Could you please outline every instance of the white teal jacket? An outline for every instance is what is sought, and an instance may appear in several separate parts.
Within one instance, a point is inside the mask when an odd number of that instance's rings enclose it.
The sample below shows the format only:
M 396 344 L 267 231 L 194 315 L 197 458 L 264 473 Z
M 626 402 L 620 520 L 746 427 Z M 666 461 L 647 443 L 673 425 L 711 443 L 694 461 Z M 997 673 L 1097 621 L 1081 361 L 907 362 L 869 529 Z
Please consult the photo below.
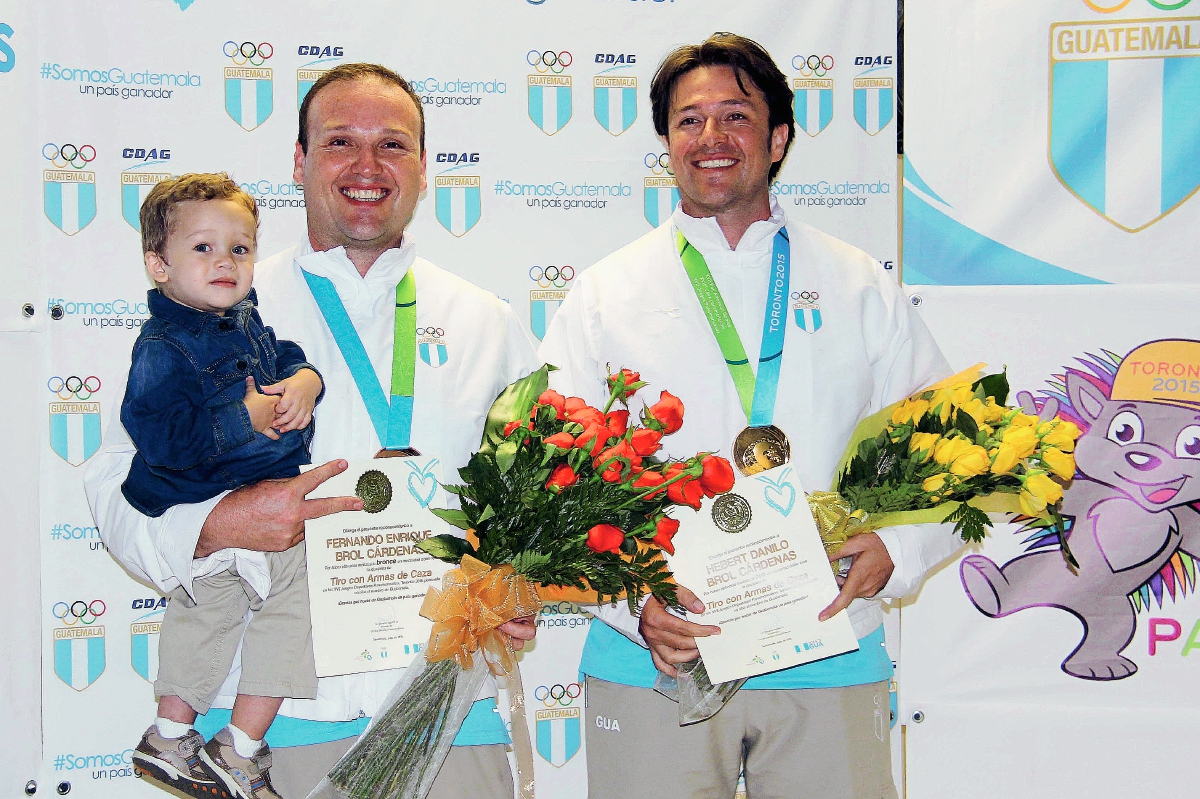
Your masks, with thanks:
M 316 411 L 312 462 L 371 458 L 381 446 L 364 403 L 300 270 L 331 279 L 362 340 L 382 387 L 390 386 L 396 285 L 411 266 L 417 282 L 417 328 L 434 328 L 444 344 L 444 354 L 433 347 L 428 361 L 417 357 L 412 444 L 420 453 L 441 458 L 439 481 L 457 481 L 457 471 L 478 448 L 487 411 L 504 387 L 539 367 L 530 343 L 510 306 L 493 295 L 417 256 L 412 243 L 384 252 L 363 278 L 340 248 L 317 254 L 305 239 L 300 245 L 258 263 L 255 278 L 261 316 L 280 338 L 296 341 L 325 380 L 325 397 Z M 236 560 L 239 571 L 262 597 L 269 593 L 270 583 L 262 553 L 227 548 L 202 559 L 192 558 L 204 520 L 224 494 L 201 504 L 175 506 L 158 518 L 147 518 L 128 505 L 120 491 L 135 449 L 115 413 L 100 452 L 91 459 L 85 474 L 85 488 L 94 517 L 111 554 L 135 576 L 167 592 L 180 585 L 190 592 L 192 580 L 222 571 Z M 374 713 L 400 674 L 395 670 L 321 679 L 315 700 L 285 699 L 281 715 L 323 721 L 347 720 Z M 228 708 L 236 690 L 236 667 L 215 706 Z M 452 505 L 454 497 L 441 491 L 434 504 Z M 495 693 L 491 683 L 482 696 Z
M 582 272 L 551 321 L 538 353 L 541 359 L 560 368 L 550 376 L 555 389 L 599 403 L 607 396 L 604 380 L 608 369 L 631 368 L 648 381 L 630 410 L 655 402 L 664 388 L 680 398 L 686 407 L 683 429 L 663 440 L 665 455 L 684 457 L 706 450 L 729 456 L 734 437 L 748 423 L 723 357 L 677 254 L 676 230 L 704 255 L 753 366 L 757 369 L 774 236 L 787 220 L 773 198 L 771 219 L 754 223 L 732 250 L 714 218 L 695 219 L 677 209 L 669 221 Z M 791 247 L 790 291 L 817 293 L 821 324 L 814 333 L 800 328 L 790 307 L 773 422 L 791 439 L 791 464 L 806 491 L 828 490 L 849 437 L 860 419 L 952 373 L 932 336 L 895 281 L 868 255 L 803 223 L 786 223 Z M 882 624 L 881 599 L 903 597 L 916 591 L 927 571 L 961 547 L 950 525 L 930 524 L 883 529 L 878 532 L 896 567 L 889 582 L 874 599 L 856 599 L 848 610 L 856 635 L 861 639 Z M 603 620 L 644 647 L 634 619 L 622 603 L 598 611 Z

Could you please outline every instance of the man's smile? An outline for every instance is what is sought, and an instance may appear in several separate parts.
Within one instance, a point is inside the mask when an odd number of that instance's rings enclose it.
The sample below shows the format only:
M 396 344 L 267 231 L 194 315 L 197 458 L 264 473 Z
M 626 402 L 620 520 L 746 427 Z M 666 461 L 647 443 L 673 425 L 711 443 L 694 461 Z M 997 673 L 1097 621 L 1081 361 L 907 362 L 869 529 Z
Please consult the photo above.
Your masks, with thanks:
M 388 195 L 390 191 L 383 188 L 378 188 L 368 189 L 343 187 L 339 190 L 343 195 L 352 200 L 360 202 L 378 202 Z

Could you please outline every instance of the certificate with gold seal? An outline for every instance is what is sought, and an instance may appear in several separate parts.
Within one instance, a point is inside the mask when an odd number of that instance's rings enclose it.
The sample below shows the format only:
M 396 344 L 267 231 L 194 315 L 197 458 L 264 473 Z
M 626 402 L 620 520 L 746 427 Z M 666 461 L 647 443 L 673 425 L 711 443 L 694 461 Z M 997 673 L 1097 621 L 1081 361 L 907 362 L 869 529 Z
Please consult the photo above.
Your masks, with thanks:
M 409 457 L 351 461 L 346 470 L 323 483 L 308 498 L 357 495 L 365 502 L 363 511 L 345 511 L 305 522 L 308 579 L 316 673 L 320 677 L 405 667 L 425 646 L 432 623 L 418 614 L 429 587 L 440 587 L 442 576 L 451 566 L 426 554 L 416 545 L 427 537 L 460 532 L 428 511 L 441 493 L 439 459 L 433 457 Z
M 855 650 L 859 647 L 845 610 L 823 623 L 817 615 L 834 600 L 839 591 L 801 485 L 792 468 L 785 465 L 740 478 L 730 492 L 705 501 L 698 513 L 679 513 L 680 528 L 673 540 L 676 552 L 668 561 L 678 583 L 692 590 L 707 605 L 704 614 L 688 614 L 689 621 L 720 626 L 722 634 L 697 639 L 697 645 L 713 684 L 767 673 Z

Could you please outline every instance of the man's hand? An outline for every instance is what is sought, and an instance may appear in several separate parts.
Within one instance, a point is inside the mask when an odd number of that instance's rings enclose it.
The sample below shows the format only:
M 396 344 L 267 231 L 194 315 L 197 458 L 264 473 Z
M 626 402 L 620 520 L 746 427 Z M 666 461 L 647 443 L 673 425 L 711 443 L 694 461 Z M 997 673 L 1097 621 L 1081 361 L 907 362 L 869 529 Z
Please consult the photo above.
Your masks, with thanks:
M 225 496 L 212 510 L 206 520 L 196 546 L 194 557 L 204 557 L 220 549 L 234 547 L 257 551 L 284 551 L 304 539 L 304 521 L 346 510 L 362 510 L 363 501 L 354 495 L 309 500 L 304 497 L 331 477 L 345 470 L 348 465 L 344 459 L 330 462 L 292 478 L 281 480 L 268 480 L 242 487 Z
M 691 661 L 700 655 L 694 638 L 720 634 L 720 628 L 712 625 L 701 625 L 684 620 L 669 612 L 664 604 L 652 596 L 644 605 L 640 618 L 639 630 L 649 646 L 654 664 L 658 670 L 672 677 L 678 676 L 675 664 Z M 677 585 L 677 596 L 681 604 L 694 613 L 704 613 L 705 606 L 690 589 Z
M 274 397 L 258 393 L 253 376 L 248 376 L 245 381 L 245 390 L 244 403 L 247 408 L 252 426 L 255 431 L 263 434 L 274 440 L 280 439 L 278 433 L 273 429 L 276 423 L 277 404 L 278 400 Z
M 894 564 L 881 539 L 874 533 L 864 533 L 851 537 L 841 549 L 829 557 L 830 563 L 845 556 L 854 556 L 853 564 L 842 585 L 840 593 L 830 605 L 819 614 L 818 619 L 824 622 L 850 605 L 854 598 L 874 596 L 886 585 L 894 569 Z
M 514 650 L 519 651 L 523 649 L 525 641 L 532 640 L 536 635 L 536 615 L 514 618 L 496 628 L 509 637 Z
M 313 369 L 303 368 L 290 377 L 277 383 L 261 387 L 262 392 L 268 395 L 278 395 L 278 402 L 275 408 L 276 413 L 272 427 L 279 433 L 306 428 L 312 419 L 312 413 L 323 386 L 321 379 Z

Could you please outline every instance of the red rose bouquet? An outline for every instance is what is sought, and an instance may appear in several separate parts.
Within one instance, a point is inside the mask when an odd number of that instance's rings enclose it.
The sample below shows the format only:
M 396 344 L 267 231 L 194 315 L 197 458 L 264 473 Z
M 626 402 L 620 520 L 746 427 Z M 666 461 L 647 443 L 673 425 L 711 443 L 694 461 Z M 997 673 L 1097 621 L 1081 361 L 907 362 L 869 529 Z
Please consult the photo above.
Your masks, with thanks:
M 442 592 L 431 588 L 421 613 L 435 622 L 427 648 L 409 668 L 366 733 L 334 769 L 315 795 L 353 799 L 393 799 L 425 796 L 489 668 L 507 676 L 514 713 L 513 732 L 521 796 L 532 795 L 532 760 L 516 663 L 510 640 L 495 628 L 511 619 L 537 613 L 541 599 L 564 598 L 593 602 L 627 601 L 633 612 L 647 593 L 678 608 L 671 574 L 662 553 L 674 554 L 672 539 L 680 524 L 667 513 L 676 504 L 699 509 L 702 498 L 730 491 L 735 478 L 729 461 L 706 452 L 681 461 L 661 457 L 661 439 L 681 429 L 684 403 L 666 391 L 631 424 L 628 402 L 645 384 L 637 373 L 624 369 L 609 377 L 610 397 L 602 409 L 548 389 L 549 365 L 506 388 L 490 409 L 480 449 L 458 473 L 462 483 L 444 487 L 459 497 L 461 509 L 432 511 L 446 521 L 466 531 L 466 537 L 439 535 L 419 545 L 431 555 L 459 566 L 444 577 Z

